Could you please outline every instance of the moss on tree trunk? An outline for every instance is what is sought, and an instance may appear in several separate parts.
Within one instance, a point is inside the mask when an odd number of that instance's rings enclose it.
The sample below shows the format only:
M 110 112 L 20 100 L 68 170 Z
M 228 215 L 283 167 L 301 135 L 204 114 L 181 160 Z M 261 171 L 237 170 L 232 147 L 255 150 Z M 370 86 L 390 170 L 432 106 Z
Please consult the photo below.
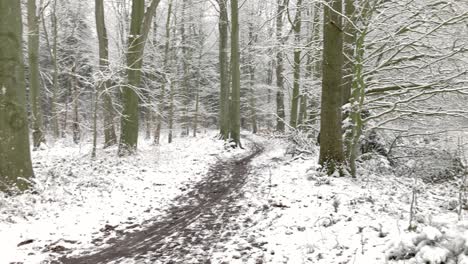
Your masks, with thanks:
M 22 32 L 21 9 L 20 1 L 0 1 L 0 191 L 7 191 L 16 189 L 23 190 L 27 189 L 30 185 L 29 180 L 33 175 L 31 160 L 26 109 L 25 88 L 22 49 Z

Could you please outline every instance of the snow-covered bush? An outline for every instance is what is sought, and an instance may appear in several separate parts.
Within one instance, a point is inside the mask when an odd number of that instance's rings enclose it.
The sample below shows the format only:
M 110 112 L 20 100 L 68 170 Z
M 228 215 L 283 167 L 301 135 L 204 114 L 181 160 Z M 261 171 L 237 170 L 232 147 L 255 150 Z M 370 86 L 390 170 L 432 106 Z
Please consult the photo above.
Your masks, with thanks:
M 392 145 L 389 158 L 392 162 L 395 168 L 395 174 L 403 176 L 408 175 L 408 169 L 405 165 L 410 161 L 418 165 L 418 170 L 415 171 L 416 175 L 426 183 L 441 183 L 449 181 L 453 182 L 460 178 L 464 170 L 460 157 L 460 154 L 456 152 L 457 147 L 456 143 L 445 141 L 436 136 L 425 136 L 420 136 L 402 137 L 395 139 Z
M 391 243 L 388 248 L 386 254 L 389 261 L 409 260 L 403 263 L 425 264 L 458 264 L 463 263 L 468 264 L 468 226 L 465 224 L 460 224 L 454 227 L 447 227 L 443 225 L 435 226 L 427 226 L 418 231 L 405 234 L 397 241 Z
M 302 154 L 309 154 L 307 155 L 313 154 L 317 152 L 317 144 L 316 139 L 313 133 L 314 132 L 309 131 L 295 130 L 290 133 L 288 137 L 292 144 L 290 145 L 292 146 L 287 149 L 288 154 L 293 155 L 291 156 Z

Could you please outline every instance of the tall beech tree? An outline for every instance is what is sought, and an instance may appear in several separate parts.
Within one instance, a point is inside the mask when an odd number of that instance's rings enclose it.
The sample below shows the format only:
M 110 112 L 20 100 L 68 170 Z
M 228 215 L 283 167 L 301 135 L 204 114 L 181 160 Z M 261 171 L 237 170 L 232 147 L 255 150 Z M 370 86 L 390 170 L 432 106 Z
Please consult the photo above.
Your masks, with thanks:
M 276 26 L 276 39 L 277 43 L 276 62 L 276 82 L 277 86 L 276 101 L 277 108 L 276 109 L 277 121 L 276 130 L 284 133 L 285 127 L 285 122 L 284 124 L 285 117 L 284 94 L 284 78 L 283 74 L 284 70 L 284 55 L 282 50 L 281 50 L 284 43 L 284 38 L 282 33 L 283 29 L 283 20 L 284 14 L 286 7 L 286 0 L 277 0 Z
M 257 40 L 257 36 L 254 25 L 253 20 L 256 14 L 252 9 L 249 15 L 248 30 L 248 56 L 247 60 L 248 66 L 247 65 L 248 70 L 249 82 L 248 81 L 249 91 L 249 97 L 250 121 L 252 129 L 252 133 L 256 134 L 258 129 L 257 124 L 257 116 L 255 86 L 255 81 L 256 77 L 255 75 L 256 71 L 255 58 L 255 50 L 254 46 Z
M 229 65 L 228 58 L 229 60 L 228 47 L 228 28 L 229 24 L 227 6 L 227 0 L 217 0 L 219 7 L 219 21 L 218 25 L 219 33 L 219 62 L 220 82 L 220 86 L 219 115 L 220 137 L 225 140 L 227 140 L 229 136 L 230 123 L 229 108 L 230 104 L 230 100 Z
M 130 34 L 128 39 L 127 56 L 127 85 L 123 86 L 122 96 L 123 110 L 122 112 L 123 116 L 121 120 L 121 136 L 119 146 L 119 155 L 133 154 L 136 150 L 138 141 L 139 117 L 138 111 L 139 99 L 137 92 L 141 81 L 141 71 L 143 60 L 143 56 L 145 44 L 159 0 L 152 0 L 145 12 L 145 0 L 132 0 L 132 8 L 130 28 Z
M 230 111 L 231 116 L 230 135 L 231 140 L 233 141 L 236 147 L 241 147 L 240 136 L 240 62 L 239 39 L 239 33 L 238 0 L 231 0 L 231 85 L 232 89 L 231 94 L 231 107 Z
M 343 42 L 342 19 L 341 15 L 342 9 L 342 0 L 328 0 L 324 7 L 323 36 L 322 88 L 320 135 L 320 153 L 319 162 L 325 171 L 330 175 L 337 171 L 342 175 L 345 161 L 343 150 L 342 129 L 341 130 L 342 116 L 341 111 L 343 90 L 342 85 L 343 51 Z
M 294 21 L 290 20 L 290 16 L 288 11 L 288 17 L 290 21 L 294 32 L 294 41 L 295 45 L 294 50 L 294 66 L 293 64 L 294 72 L 293 90 L 291 104 L 290 125 L 292 128 L 296 128 L 298 121 L 298 116 L 300 93 L 300 87 L 301 65 L 301 37 L 302 15 L 301 11 L 302 7 L 302 0 L 298 0 L 296 4 L 296 12 Z
M 35 149 L 40 146 L 41 143 L 45 142 L 43 127 L 43 117 L 41 107 L 41 89 L 39 75 L 40 75 L 39 68 L 39 17 L 36 4 L 36 0 L 28 0 L 27 4 L 28 46 L 29 74 L 29 96 L 31 104 L 32 137 L 34 150 Z
M 104 143 L 105 147 L 110 146 L 116 144 L 117 139 L 116 138 L 115 128 L 113 120 L 114 118 L 112 101 L 112 97 L 108 90 L 107 90 L 111 85 L 110 81 L 106 75 L 109 73 L 109 63 L 108 40 L 106 27 L 105 23 L 104 0 L 95 0 L 95 19 L 98 39 L 99 49 L 99 68 L 101 72 L 101 76 L 104 78 L 99 84 L 98 90 L 100 94 L 102 94 L 103 101 L 104 123 Z
M 20 1 L 10 1 L 2 0 L 0 3 L 0 162 L 0 191 L 5 191 L 17 189 L 24 190 L 30 186 L 28 179 L 34 176 L 31 162 L 26 107 L 25 86 L 22 47 L 22 34 L 21 5 Z

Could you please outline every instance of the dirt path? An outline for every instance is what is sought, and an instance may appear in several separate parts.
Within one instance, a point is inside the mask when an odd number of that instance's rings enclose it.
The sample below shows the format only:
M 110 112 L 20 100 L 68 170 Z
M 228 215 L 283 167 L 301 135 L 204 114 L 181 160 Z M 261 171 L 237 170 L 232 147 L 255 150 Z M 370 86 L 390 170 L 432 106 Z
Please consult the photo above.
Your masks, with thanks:
M 239 208 L 234 206 L 234 202 L 242 196 L 242 188 L 251 168 L 250 163 L 253 158 L 261 154 L 265 148 L 254 143 L 249 155 L 239 160 L 221 160 L 211 167 L 206 178 L 195 185 L 193 189 L 188 194 L 176 198 L 176 202 L 179 206 L 171 208 L 166 217 L 152 224 L 143 230 L 127 235 L 119 240 L 109 247 L 91 255 L 72 258 L 62 258 L 61 262 L 67 264 L 82 264 L 119 263 L 127 259 L 141 260 L 141 263 L 210 263 L 210 253 L 220 240 L 220 238 L 225 239 L 235 232 L 225 230 L 227 223 L 234 221 L 239 212 Z

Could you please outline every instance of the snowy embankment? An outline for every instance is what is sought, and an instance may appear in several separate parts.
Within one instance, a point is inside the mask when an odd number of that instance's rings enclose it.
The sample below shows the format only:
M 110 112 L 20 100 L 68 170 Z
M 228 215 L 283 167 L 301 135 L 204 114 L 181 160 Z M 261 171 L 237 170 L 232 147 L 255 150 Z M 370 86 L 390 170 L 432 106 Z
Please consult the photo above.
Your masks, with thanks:
M 98 151 L 96 160 L 90 159 L 91 145 L 80 146 L 58 142 L 48 148 L 33 152 L 33 158 L 37 184 L 34 192 L 14 197 L 6 197 L 0 194 L 0 263 L 20 262 L 29 263 L 38 263 L 45 259 L 50 259 L 56 253 L 78 253 L 84 250 L 102 245 L 113 236 L 140 228 L 146 221 L 163 214 L 175 197 L 188 191 L 194 183 L 202 179 L 210 167 L 220 156 L 226 156 L 222 142 L 214 139 L 216 134 L 210 133 L 198 138 L 179 138 L 172 144 L 164 144 L 160 146 L 152 146 L 149 142 L 141 141 L 137 156 L 118 158 L 114 148 Z
M 346 263 L 362 264 L 395 263 L 419 263 L 442 264 L 436 241 L 429 246 L 435 245 L 434 251 L 420 253 L 428 255 L 428 263 L 413 256 L 407 256 L 399 262 L 389 260 L 401 241 L 405 241 L 408 237 L 423 236 L 427 226 L 444 224 L 452 230 L 456 229 L 457 214 L 446 209 L 451 199 L 456 199 L 458 195 L 455 188 L 449 185 L 425 185 L 421 183 L 418 189 L 417 211 L 415 218 L 418 223 L 418 230 L 424 230 L 419 234 L 407 231 L 413 182 L 411 178 L 395 177 L 390 174 L 391 169 L 385 161 L 378 159 L 367 161 L 367 166 L 376 170 L 361 170 L 359 179 L 326 177 L 317 172 L 317 154 L 312 156 L 292 157 L 286 154 L 287 144 L 281 140 L 267 140 L 256 138 L 267 146 L 266 152 L 252 163 L 255 167 L 249 182 L 245 187 L 244 199 L 237 204 L 245 209 L 234 225 L 226 228 L 226 233 L 238 231 L 234 239 L 227 243 L 219 243 L 213 255 L 213 263 L 321 263 L 325 264 Z M 468 248 L 464 239 L 461 243 L 463 232 L 459 231 L 458 242 Z

